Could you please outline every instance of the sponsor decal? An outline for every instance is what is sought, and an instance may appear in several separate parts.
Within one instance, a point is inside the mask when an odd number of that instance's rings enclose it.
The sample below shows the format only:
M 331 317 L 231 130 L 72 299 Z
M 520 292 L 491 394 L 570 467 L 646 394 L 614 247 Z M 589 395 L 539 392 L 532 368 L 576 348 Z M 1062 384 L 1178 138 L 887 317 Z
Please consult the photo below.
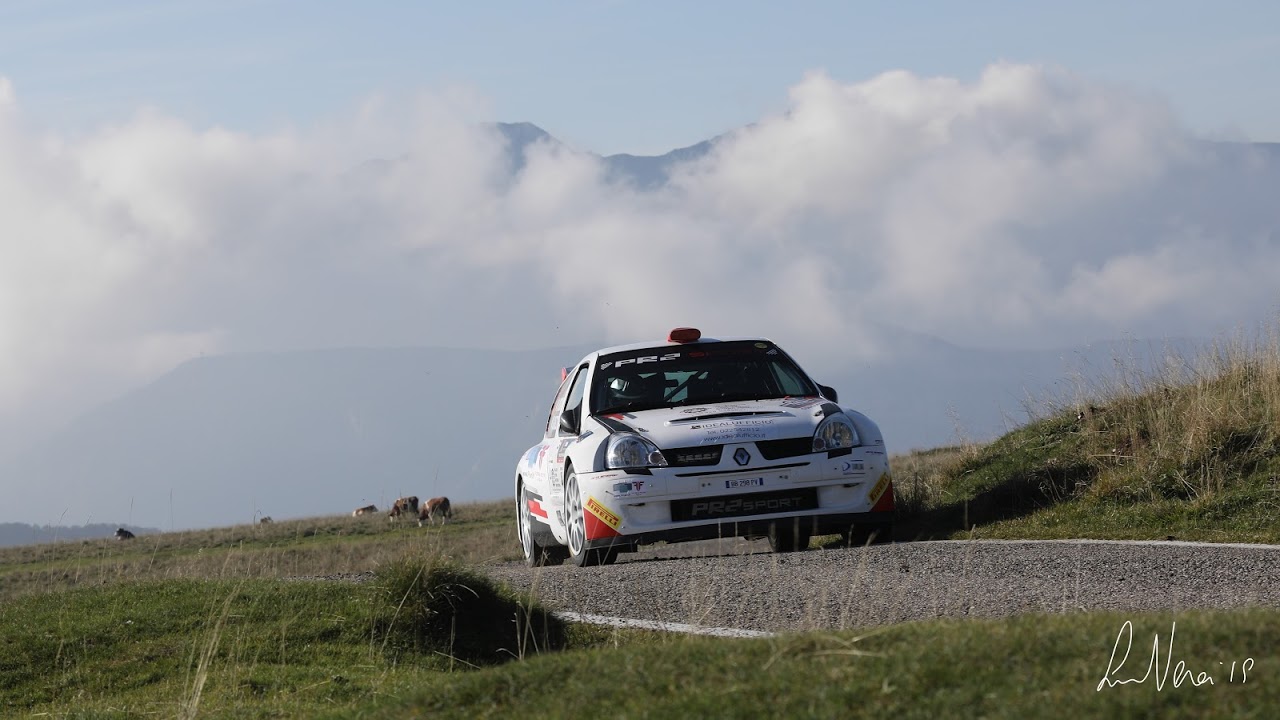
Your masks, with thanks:
M 528 506 L 529 512 L 533 515 L 544 518 L 548 518 L 548 512 L 542 506 L 538 500 L 530 499 L 528 501 Z
M 691 502 L 689 510 L 691 519 L 740 516 L 806 510 L 816 507 L 816 503 L 807 497 L 796 495 L 794 496 L 756 497 L 747 496 L 730 499 L 711 499 Z
M 775 419 L 743 419 L 706 422 L 690 426 L 690 429 L 701 432 L 704 436 L 700 441 L 700 445 L 766 440 L 768 436 L 765 428 L 774 424 Z
M 589 430 L 579 435 L 575 442 L 580 442 L 593 435 L 593 431 Z
M 620 517 L 614 513 L 598 501 L 593 496 L 588 499 L 585 508 L 589 513 L 609 527 L 616 531 L 620 527 L 621 521 Z
M 599 369 L 606 370 L 612 367 L 620 367 L 633 364 L 637 365 L 668 361 L 681 357 L 681 353 L 677 352 L 660 355 L 651 355 L 620 359 L 615 361 L 607 361 L 600 364 Z
M 869 502 L 873 504 L 877 501 L 889 486 L 891 479 L 889 473 L 884 473 L 868 495 Z
M 864 462 L 858 461 L 844 461 L 841 466 L 841 472 L 844 474 L 860 474 L 865 472 L 865 466 Z
M 819 397 L 797 397 L 793 398 L 786 398 L 779 405 L 790 408 L 801 409 L 808 408 L 823 402 L 823 399 Z
M 617 496 L 625 496 L 644 493 L 646 485 L 650 484 L 650 481 L 638 480 L 633 481 L 617 483 L 612 486 L 612 492 Z
M 731 429 L 729 430 L 716 431 L 699 441 L 699 445 L 724 444 L 735 442 L 761 441 L 767 439 L 767 434 L 762 430 Z
M 895 508 L 895 501 L 892 482 L 890 475 L 887 471 L 883 477 L 888 480 L 885 490 L 880 498 L 872 508 L 872 512 L 882 512 L 893 511 Z
M 734 489 L 748 487 L 760 487 L 764 486 L 765 482 L 763 477 L 756 477 L 754 478 L 742 478 L 726 480 L 725 485 L 726 489 Z
M 705 422 L 700 424 L 692 425 L 690 429 L 699 430 L 697 429 L 710 430 L 721 428 L 735 428 L 761 426 L 772 425 L 776 421 L 773 419 L 749 419 L 744 419 L 728 420 L 709 422 Z
M 690 408 L 686 408 L 680 411 L 681 413 L 686 414 L 695 414 L 705 412 L 710 409 L 706 407 L 692 407 Z
M 536 465 L 542 445 L 531 447 L 524 457 L 523 461 L 525 465 L 531 468 Z
M 572 438 L 561 440 L 558 446 L 556 458 L 556 462 L 559 464 L 563 463 L 565 456 L 567 447 L 574 442 Z
M 550 478 L 551 494 L 560 494 L 563 490 L 563 477 L 558 473 L 552 473 Z

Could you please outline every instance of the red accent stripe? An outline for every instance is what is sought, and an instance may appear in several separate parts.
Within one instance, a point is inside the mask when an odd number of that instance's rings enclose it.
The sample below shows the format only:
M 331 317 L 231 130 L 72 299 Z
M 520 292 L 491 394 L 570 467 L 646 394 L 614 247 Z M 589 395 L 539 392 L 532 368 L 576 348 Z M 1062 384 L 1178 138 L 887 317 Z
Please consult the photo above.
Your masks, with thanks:
M 586 539 L 591 540 L 620 536 L 620 533 L 602 521 L 589 511 L 585 511 L 585 531 Z
M 544 518 L 548 518 L 548 512 L 542 507 L 540 502 L 536 500 L 530 499 L 528 502 L 529 510 L 531 514 Z
M 873 507 L 871 512 L 879 512 L 892 511 L 895 509 L 893 485 L 891 480 L 883 494 Z

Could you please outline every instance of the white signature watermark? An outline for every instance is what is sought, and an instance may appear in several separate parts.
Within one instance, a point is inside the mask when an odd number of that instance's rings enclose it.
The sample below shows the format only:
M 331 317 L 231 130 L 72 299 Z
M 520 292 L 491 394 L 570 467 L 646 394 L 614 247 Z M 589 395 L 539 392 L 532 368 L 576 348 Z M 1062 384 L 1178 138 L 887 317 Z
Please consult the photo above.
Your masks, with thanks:
M 1128 660 L 1133 642 L 1133 623 L 1126 620 L 1118 633 L 1106 671 L 1096 688 L 1096 692 L 1118 685 L 1141 684 L 1154 677 L 1157 691 L 1163 690 L 1171 669 L 1173 674 L 1173 687 L 1178 689 L 1184 682 L 1196 687 L 1216 684 L 1215 677 L 1207 671 L 1196 671 L 1188 667 L 1185 661 L 1181 659 L 1174 663 L 1174 639 L 1176 631 L 1176 622 L 1172 623 L 1163 664 L 1161 660 L 1161 641 L 1158 632 L 1154 637 L 1150 658 L 1144 674 L 1140 677 L 1116 678 Z M 1231 661 L 1229 668 L 1224 661 L 1218 661 L 1218 680 L 1224 680 L 1228 683 L 1246 683 L 1254 664 L 1253 658 L 1248 657 L 1241 661 Z M 1121 643 L 1126 644 L 1124 653 L 1117 664 L 1116 659 Z

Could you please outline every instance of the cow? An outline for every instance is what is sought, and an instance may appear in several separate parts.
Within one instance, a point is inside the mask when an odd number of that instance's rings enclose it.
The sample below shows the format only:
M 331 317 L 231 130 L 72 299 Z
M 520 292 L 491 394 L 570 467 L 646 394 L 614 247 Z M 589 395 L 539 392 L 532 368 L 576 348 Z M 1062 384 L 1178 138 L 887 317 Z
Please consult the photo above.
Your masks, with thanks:
M 377 509 L 376 505 L 371 504 L 366 506 L 355 509 L 352 513 L 352 517 L 358 517 L 364 515 L 376 513 Z
M 441 517 L 442 524 L 446 523 L 452 516 L 451 505 L 448 497 L 438 497 L 430 499 L 422 504 L 418 522 L 419 527 L 421 527 L 424 519 L 434 525 L 434 520 L 437 515 Z
M 403 514 L 411 517 L 418 515 L 419 509 L 419 498 L 416 496 L 408 496 L 397 499 L 394 503 L 393 507 L 389 513 L 389 520 L 394 522 Z
M 271 516 L 263 516 L 259 521 L 260 524 L 270 524 L 274 522 Z
M 127 529 L 122 528 L 118 528 L 115 534 L 115 539 L 120 540 L 126 540 L 135 538 L 135 534 Z

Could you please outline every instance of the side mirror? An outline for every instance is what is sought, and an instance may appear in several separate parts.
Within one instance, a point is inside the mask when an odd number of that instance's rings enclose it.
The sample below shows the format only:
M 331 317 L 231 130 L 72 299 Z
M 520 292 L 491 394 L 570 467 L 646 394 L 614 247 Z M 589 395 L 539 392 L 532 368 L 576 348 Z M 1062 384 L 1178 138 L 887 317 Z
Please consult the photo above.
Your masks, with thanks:
M 578 424 L 577 411 L 571 409 L 561 413 L 559 424 L 560 431 L 569 434 L 577 434 L 578 430 Z
M 824 397 L 833 402 L 838 402 L 838 398 L 837 391 L 832 387 L 824 385 L 819 385 L 819 389 Z

